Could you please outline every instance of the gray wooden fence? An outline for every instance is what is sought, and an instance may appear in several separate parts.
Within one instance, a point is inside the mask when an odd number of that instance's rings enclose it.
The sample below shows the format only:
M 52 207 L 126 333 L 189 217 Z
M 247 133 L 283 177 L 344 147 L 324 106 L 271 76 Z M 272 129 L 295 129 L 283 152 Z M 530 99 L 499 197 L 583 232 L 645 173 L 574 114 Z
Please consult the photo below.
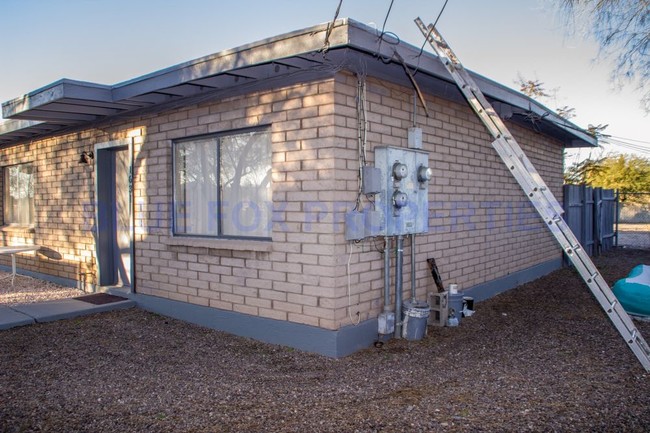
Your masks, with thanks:
M 597 255 L 614 247 L 617 196 L 615 190 L 588 187 L 584 185 L 564 185 L 564 219 L 577 237 L 586 252 L 590 255 Z

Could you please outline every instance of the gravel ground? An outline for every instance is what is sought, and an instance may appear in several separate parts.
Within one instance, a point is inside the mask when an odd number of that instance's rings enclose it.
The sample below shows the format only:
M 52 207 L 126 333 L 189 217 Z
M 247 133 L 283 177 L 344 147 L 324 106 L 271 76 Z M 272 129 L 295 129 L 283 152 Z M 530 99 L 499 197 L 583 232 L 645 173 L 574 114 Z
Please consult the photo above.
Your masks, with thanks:
M 650 379 L 574 271 L 564 269 L 476 305 L 476 314 L 456 328 L 432 328 L 421 342 L 395 341 L 337 360 L 244 339 L 133 309 L 0 332 L 0 431 L 113 432 L 360 432 L 545 431 L 646 432 L 650 430 Z M 650 251 L 619 250 L 597 259 L 598 267 L 610 283 L 624 276 L 638 263 L 650 264 Z M 650 341 L 650 322 L 637 324 Z
M 11 282 L 11 273 L 4 272 L 0 271 L 0 305 L 5 305 L 9 306 L 30 303 L 69 298 L 84 295 L 83 291 L 79 289 L 59 286 L 53 283 L 47 282 L 22 275 L 15 275 L 13 286 Z

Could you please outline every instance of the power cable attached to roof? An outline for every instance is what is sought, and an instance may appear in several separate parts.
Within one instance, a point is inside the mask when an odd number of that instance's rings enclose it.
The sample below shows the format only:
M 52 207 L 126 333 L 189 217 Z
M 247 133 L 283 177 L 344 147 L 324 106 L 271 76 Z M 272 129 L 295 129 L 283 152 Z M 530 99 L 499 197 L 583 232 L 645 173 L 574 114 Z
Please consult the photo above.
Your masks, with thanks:
M 447 5 L 449 0 L 445 0 L 445 2 L 442 7 L 435 21 L 434 20 L 433 26 L 425 38 L 425 40 L 421 47 L 420 51 L 417 57 L 418 59 L 418 65 L 417 63 L 414 73 L 413 71 L 413 75 L 416 75 L 419 69 L 420 58 L 424 52 L 424 48 L 428 41 L 430 36 L 433 29 L 437 24 L 443 13 Z
M 325 38 L 323 46 L 319 52 L 325 53 L 329 50 L 330 46 L 330 43 L 329 38 L 331 34 L 340 11 L 342 4 L 343 0 L 340 0 L 335 13 L 333 20 L 329 23 L 326 31 Z
M 380 58 L 386 64 L 390 63 L 391 59 L 390 57 L 385 57 L 381 55 L 381 46 L 384 41 L 392 45 L 397 45 L 400 43 L 400 39 L 395 33 L 384 31 L 393 6 L 395 0 L 391 0 L 390 4 L 383 23 L 381 31 L 378 38 L 379 39 L 379 43 L 377 47 L 377 52 L 376 57 Z M 396 42 L 384 39 L 384 35 L 388 35 L 394 38 Z
M 401 55 L 394 49 L 394 55 L 397 59 L 401 63 L 411 82 L 421 102 L 427 117 L 431 117 L 430 113 L 427 106 L 424 96 L 419 87 L 413 75 L 408 66 Z
M 391 0 L 388 10 L 383 23 L 381 32 L 382 36 L 385 30 L 385 27 L 391 11 L 394 1 L 395 0 Z

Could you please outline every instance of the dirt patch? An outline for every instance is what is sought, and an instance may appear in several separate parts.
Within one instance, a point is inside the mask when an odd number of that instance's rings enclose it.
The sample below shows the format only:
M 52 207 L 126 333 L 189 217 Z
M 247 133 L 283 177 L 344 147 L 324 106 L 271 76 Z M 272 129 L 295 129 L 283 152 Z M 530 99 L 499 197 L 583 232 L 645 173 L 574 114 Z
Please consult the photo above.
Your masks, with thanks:
M 566 268 L 477 305 L 475 315 L 456 328 L 431 328 L 422 342 L 395 341 L 337 360 L 244 339 L 133 309 L 0 332 L 0 431 L 159 432 L 299 432 L 560 431 L 647 432 L 650 425 L 650 375 L 643 369 L 577 275 Z M 625 276 L 638 263 L 650 264 L 649 251 L 618 250 L 595 260 L 609 283 Z M 638 323 L 640 330 L 650 339 L 650 323 Z

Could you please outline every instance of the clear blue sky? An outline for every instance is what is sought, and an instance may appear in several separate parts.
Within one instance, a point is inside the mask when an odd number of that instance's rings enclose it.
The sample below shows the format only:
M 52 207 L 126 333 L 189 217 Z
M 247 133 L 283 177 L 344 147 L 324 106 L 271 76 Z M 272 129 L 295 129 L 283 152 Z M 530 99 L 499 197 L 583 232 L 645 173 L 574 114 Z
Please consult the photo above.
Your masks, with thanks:
M 339 0 L 288 1 L 283 0 L 0 0 L 0 28 L 3 38 L 0 84 L 0 102 L 12 99 L 62 78 L 113 84 L 205 55 L 332 20 Z M 562 20 L 555 11 L 556 0 L 450 0 L 437 26 L 466 67 L 516 89 L 517 75 L 544 82 L 548 90 L 557 89 L 557 97 L 541 101 L 551 108 L 567 105 L 575 107 L 578 116 L 572 120 L 583 128 L 590 124 L 609 124 L 608 135 L 650 143 L 650 119 L 640 107 L 634 87 L 615 92 L 609 78 L 609 64 L 594 62 L 598 49 L 596 44 L 580 35 L 568 36 Z M 445 0 L 395 0 L 385 28 L 411 44 L 421 45 L 422 37 L 412 20 L 419 15 L 426 23 L 434 22 Z M 391 0 L 344 0 L 338 17 L 347 17 L 382 28 Z M 605 150 L 626 150 L 606 145 Z M 580 156 L 585 157 L 588 152 L 583 150 Z

